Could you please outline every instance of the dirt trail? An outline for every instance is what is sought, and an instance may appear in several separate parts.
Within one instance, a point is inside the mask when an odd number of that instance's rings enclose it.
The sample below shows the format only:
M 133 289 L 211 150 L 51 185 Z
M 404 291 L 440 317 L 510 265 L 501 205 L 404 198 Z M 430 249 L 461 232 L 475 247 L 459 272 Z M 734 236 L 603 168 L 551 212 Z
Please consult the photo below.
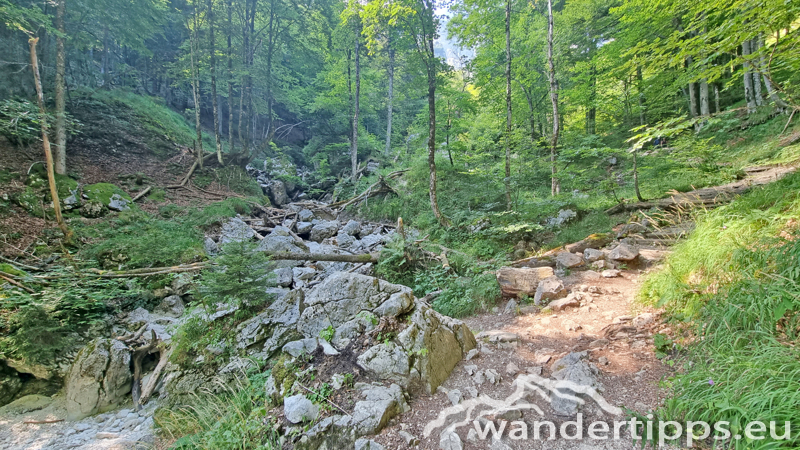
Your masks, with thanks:
M 475 392 L 496 399 L 506 398 L 514 389 L 511 382 L 520 374 L 534 373 L 546 378 L 551 375 L 553 363 L 570 352 L 587 351 L 588 359 L 598 370 L 597 378 L 602 386 L 601 394 L 610 404 L 645 413 L 659 406 L 665 394 L 658 383 L 670 375 L 671 369 L 655 357 L 652 335 L 656 333 L 671 334 L 669 328 L 659 322 L 657 310 L 639 308 L 634 302 L 640 279 L 640 271 L 623 271 L 618 278 L 602 278 L 595 272 L 585 270 L 562 278 L 569 292 L 586 291 L 582 305 L 556 312 L 524 313 L 529 310 L 523 307 L 520 311 L 485 314 L 465 319 L 475 334 L 487 331 L 507 332 L 509 342 L 496 344 L 479 342 L 480 355 L 468 361 L 461 361 L 437 394 L 420 396 L 411 404 L 412 410 L 398 417 L 375 440 L 389 448 L 407 448 L 408 444 L 400 432 L 404 430 L 420 440 L 418 449 L 439 449 L 440 428 L 424 438 L 424 427 L 436 418 L 440 411 L 452 405 L 447 393 L 457 389 L 467 401 Z M 465 449 L 519 449 L 542 448 L 587 449 L 629 449 L 634 447 L 625 430 L 622 440 L 595 441 L 559 439 L 552 441 L 519 440 L 503 439 L 505 447 L 486 439 L 468 440 L 470 425 L 457 430 Z M 531 410 L 522 415 L 532 435 L 532 421 L 551 421 L 559 425 L 570 418 L 557 416 L 546 400 L 530 397 L 543 411 L 543 417 Z M 624 417 L 614 417 L 588 402 L 582 410 L 585 425 L 597 419 L 611 423 Z M 502 379 L 493 384 L 488 379 L 481 384 L 468 372 L 495 370 Z

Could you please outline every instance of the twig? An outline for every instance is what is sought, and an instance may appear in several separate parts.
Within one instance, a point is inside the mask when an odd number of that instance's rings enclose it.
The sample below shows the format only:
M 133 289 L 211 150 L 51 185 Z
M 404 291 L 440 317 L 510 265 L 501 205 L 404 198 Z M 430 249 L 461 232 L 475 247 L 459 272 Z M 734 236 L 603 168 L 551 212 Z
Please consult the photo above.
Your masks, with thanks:
M 0 256 L 0 260 L 2 260 L 10 264 L 16 268 L 22 268 L 30 270 L 39 271 L 43 269 L 17 262 L 10 259 L 6 258 L 1 255 Z
M 4 272 L 0 272 L 0 279 L 6 280 L 8 282 L 24 290 L 29 293 L 33 294 L 36 292 L 35 291 L 12 279 L 10 274 L 5 274 Z
M 65 420 L 63 419 L 51 419 L 47 420 L 31 420 L 23 421 L 24 424 L 49 424 L 62 422 Z
M 786 131 L 793 117 L 797 110 L 798 109 L 793 109 L 787 122 L 781 133 L 778 135 L 781 136 Z
M 323 397 L 325 400 L 327 402 L 340 411 L 348 416 L 353 417 L 343 409 L 333 402 L 326 397 Z M 312 390 L 306 387 L 299 383 L 297 383 L 299 386 L 309 392 L 321 397 L 319 393 Z

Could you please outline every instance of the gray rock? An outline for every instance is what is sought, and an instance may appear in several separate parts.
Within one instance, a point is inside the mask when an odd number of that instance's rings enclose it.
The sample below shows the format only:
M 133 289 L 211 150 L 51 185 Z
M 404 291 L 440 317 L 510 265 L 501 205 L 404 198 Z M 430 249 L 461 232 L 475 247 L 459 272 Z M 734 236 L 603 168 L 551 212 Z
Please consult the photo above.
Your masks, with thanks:
M 117 211 L 121 211 L 130 210 L 129 203 L 130 205 L 131 201 L 123 197 L 118 193 L 114 193 L 109 200 L 108 208 Z
M 292 267 L 293 276 L 293 280 L 296 288 L 305 287 L 309 281 L 313 279 L 316 273 L 315 269 L 308 267 Z
M 357 240 L 353 235 L 347 234 L 342 230 L 336 235 L 336 240 L 338 247 L 346 249 L 350 249 Z
M 406 445 L 410 447 L 415 446 L 419 444 L 419 440 L 417 437 L 406 431 L 400 430 L 398 434 L 406 443 Z
M 584 251 L 584 259 L 588 262 L 594 262 L 603 259 L 605 255 L 602 251 L 590 248 L 585 250 Z
M 600 260 L 595 261 L 590 264 L 591 268 L 597 270 L 605 269 L 605 268 L 609 267 L 609 264 L 604 260 L 600 259 Z
M 596 376 L 596 371 L 586 362 L 587 352 L 572 352 L 552 364 L 552 377 L 558 380 L 562 380 L 569 381 L 584 386 L 589 386 L 595 388 L 599 386 Z M 579 405 L 577 401 L 559 396 L 554 393 L 551 396 L 551 406 L 557 414 L 565 416 L 574 416 L 577 412 Z M 578 395 L 574 392 L 562 387 L 559 391 L 569 395 Z
M 277 206 L 282 206 L 290 202 L 287 192 L 286 186 L 283 181 L 279 180 L 271 180 L 268 184 L 269 188 L 267 193 L 272 203 Z
M 619 277 L 622 273 L 618 270 L 614 269 L 608 269 L 603 271 L 601 274 L 602 277 L 607 278 L 612 278 Z
M 465 359 L 469 361 L 480 356 L 480 352 L 477 348 L 473 348 L 468 352 Z
M 220 237 L 219 244 L 222 245 L 233 242 L 248 241 L 255 237 L 255 231 L 247 225 L 244 221 L 237 217 L 234 217 L 224 224 L 223 224 Z
M 286 397 L 284 400 L 284 414 L 286 419 L 290 422 L 296 424 L 308 421 L 315 421 L 319 414 L 319 408 L 312 402 L 303 395 L 296 395 L 294 396 Z
M 314 225 L 310 222 L 297 222 L 295 226 L 297 233 L 302 235 L 305 234 L 310 233 Z
M 461 402 L 463 397 L 461 391 L 457 389 L 451 389 L 447 394 L 447 396 L 450 401 L 453 405 L 457 405 Z
M 355 450 L 385 450 L 385 447 L 377 443 L 372 440 L 369 440 L 364 438 L 356 439 L 355 446 Z
M 283 346 L 282 350 L 287 353 L 294 357 L 298 357 L 302 354 L 310 354 L 317 348 L 318 344 L 318 340 L 315 338 L 308 338 L 294 341 L 288 343 Z
M 519 306 L 517 302 L 512 299 L 507 302 L 507 303 L 504 309 L 504 313 L 507 314 L 517 314 L 517 311 Z
M 650 324 L 654 322 L 657 316 L 653 313 L 643 313 L 633 318 L 631 322 L 633 326 L 638 327 L 642 327 Z
M 451 430 L 446 429 L 440 434 L 439 447 L 440 450 L 463 450 L 463 444 L 458 434 Z
M 274 230 L 260 242 L 258 246 L 258 251 L 273 252 L 304 253 L 308 252 L 308 247 L 304 244 L 295 240 L 292 236 L 283 234 L 281 230 L 276 233 Z M 281 260 L 274 261 L 277 267 L 281 268 L 299 266 L 302 262 L 300 261 Z
M 560 252 L 556 257 L 556 261 L 559 266 L 565 268 L 574 268 L 583 265 L 584 261 L 582 257 L 572 253 L 566 252 Z
M 320 221 L 319 223 L 315 224 L 311 230 L 310 236 L 310 240 L 317 242 L 321 242 L 325 239 L 336 235 L 339 227 L 339 223 L 335 221 Z
M 540 281 L 534 296 L 534 304 L 539 305 L 545 300 L 555 300 L 566 296 L 567 292 L 562 281 L 557 276 L 551 276 Z
M 185 311 L 185 306 L 180 296 L 176 295 L 171 295 L 163 299 L 159 305 L 155 308 L 154 313 L 176 318 L 181 317 Z
M 526 268 L 515 268 L 505 267 L 498 270 L 496 277 L 498 282 L 505 297 L 514 297 L 522 295 L 526 295 L 530 296 L 534 295 L 541 280 L 553 276 L 555 271 L 550 267 Z
M 210 238 L 211 237 L 206 237 L 204 241 L 204 249 L 205 253 L 209 256 L 214 256 L 218 254 L 219 249 L 217 243 Z
M 621 243 L 609 253 L 609 258 L 617 261 L 631 261 L 635 259 L 639 254 L 638 250 L 625 243 Z
M 3 370 L 4 365 L 0 365 L 0 406 L 6 405 L 12 401 L 17 393 L 22 389 L 22 382 L 16 371 L 9 369 Z
M 556 227 L 561 226 L 571 221 L 577 217 L 577 212 L 567 209 L 563 209 L 565 210 L 560 210 L 557 216 L 552 218 L 547 219 L 546 225 L 550 227 Z
M 314 213 L 311 210 L 307 209 L 303 209 L 297 213 L 297 215 L 298 221 L 307 222 L 311 222 L 315 217 Z
M 358 364 L 372 373 L 382 380 L 390 380 L 402 383 L 408 378 L 410 371 L 410 362 L 408 356 L 401 347 L 393 343 L 379 344 L 371 347 L 358 357 Z
M 274 275 L 275 274 L 277 286 L 284 287 L 291 287 L 292 283 L 294 277 L 292 268 L 285 267 L 273 270 Z
M 393 384 L 389 387 L 377 386 L 372 386 L 366 389 L 363 393 L 365 400 L 356 403 L 352 417 L 353 428 L 358 436 L 372 435 L 377 433 L 386 426 L 390 419 L 410 409 L 406 402 L 402 389 L 397 384 Z
M 285 298 L 275 301 L 262 313 L 240 324 L 237 328 L 236 344 L 237 348 L 251 350 L 256 352 L 261 351 L 271 354 L 284 346 L 288 342 L 301 338 L 295 329 L 304 307 L 304 294 L 300 289 L 290 292 Z
M 124 344 L 117 340 L 99 338 L 92 341 L 79 352 L 72 366 L 65 382 L 67 420 L 78 420 L 96 413 L 108 411 L 126 400 L 131 387 L 130 353 Z
M 342 227 L 341 232 L 348 235 L 353 236 L 357 236 L 360 232 L 361 228 L 361 224 L 357 221 L 353 220 L 350 220 Z

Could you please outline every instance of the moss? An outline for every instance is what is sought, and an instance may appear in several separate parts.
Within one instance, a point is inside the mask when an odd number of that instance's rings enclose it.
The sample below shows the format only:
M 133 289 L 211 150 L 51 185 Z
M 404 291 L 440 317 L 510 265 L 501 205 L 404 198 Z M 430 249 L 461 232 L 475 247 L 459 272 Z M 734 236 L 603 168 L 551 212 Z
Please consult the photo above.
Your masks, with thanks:
M 30 214 L 36 217 L 43 217 L 44 212 L 43 211 L 44 195 L 41 190 L 31 186 L 26 186 L 25 190 L 16 196 L 16 202 Z
M 13 266 L 9 264 L 5 263 L 0 263 L 0 271 L 13 275 L 17 276 L 21 276 L 25 275 L 25 273 L 17 269 Z
M 89 201 L 97 201 L 107 206 L 110 202 L 112 195 L 117 194 L 126 200 L 131 201 L 131 197 L 121 189 L 115 185 L 108 183 L 98 183 L 86 186 L 85 186 L 83 190 L 85 196 L 87 196 Z
M 271 373 L 275 382 L 276 387 L 281 385 L 282 389 L 282 392 L 288 392 L 292 387 L 294 383 L 297 379 L 295 367 L 288 361 L 288 357 L 285 355 L 281 355 L 276 361 L 272 369 Z

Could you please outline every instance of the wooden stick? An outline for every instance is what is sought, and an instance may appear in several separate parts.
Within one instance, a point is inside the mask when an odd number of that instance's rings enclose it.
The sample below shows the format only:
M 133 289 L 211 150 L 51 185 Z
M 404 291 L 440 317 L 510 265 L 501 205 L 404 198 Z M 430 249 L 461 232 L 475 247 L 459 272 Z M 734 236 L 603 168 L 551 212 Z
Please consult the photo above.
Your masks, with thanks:
M 167 350 L 165 351 L 162 349 L 160 356 L 159 362 L 152 373 L 146 384 L 142 388 L 139 400 L 140 404 L 146 404 L 153 393 L 163 370 L 169 361 L 172 349 Z
M 32 266 L 17 262 L 0 255 L 0 260 L 4 261 L 10 264 L 16 268 L 23 268 L 29 270 L 37 271 L 41 271 L 42 269 Z
M 24 424 L 49 424 L 62 422 L 65 420 L 63 419 L 51 419 L 47 420 L 31 420 L 23 421 Z
M 148 187 L 137 195 L 132 199 L 132 202 L 135 202 L 140 199 L 146 195 L 151 191 L 152 187 L 153 186 L 148 186 Z
M 35 291 L 14 280 L 10 277 L 10 274 L 5 274 L 4 272 L 0 272 L 0 279 L 6 280 L 8 282 L 22 289 L 31 294 L 35 294 Z

